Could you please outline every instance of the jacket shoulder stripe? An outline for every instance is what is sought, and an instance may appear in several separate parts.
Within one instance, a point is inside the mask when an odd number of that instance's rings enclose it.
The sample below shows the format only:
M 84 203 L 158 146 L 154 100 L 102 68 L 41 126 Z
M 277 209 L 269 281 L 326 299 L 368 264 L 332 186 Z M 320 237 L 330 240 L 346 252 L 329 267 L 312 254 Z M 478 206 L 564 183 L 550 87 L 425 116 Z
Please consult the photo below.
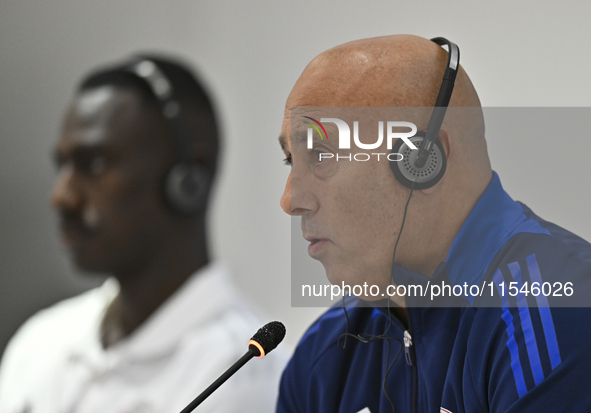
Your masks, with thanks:
M 544 332 L 552 368 L 555 369 L 561 362 L 561 358 L 551 311 L 548 302 L 547 297 L 543 294 L 539 294 L 536 298 Z M 543 283 L 535 253 L 526 258 L 530 278 L 532 282 L 538 282 L 541 287 Z
M 517 344 L 514 335 L 515 331 L 513 323 L 513 318 L 509 309 L 509 303 L 507 297 L 502 294 L 500 286 L 504 281 L 501 271 L 498 268 L 492 277 L 502 298 L 502 307 L 503 311 L 502 318 L 507 325 L 506 332 L 508 336 L 507 343 L 507 347 L 509 351 L 511 359 L 511 366 L 515 380 L 517 391 L 520 398 L 527 393 L 527 389 L 521 365 Z
M 513 278 L 517 284 L 518 292 L 517 297 L 517 302 L 519 313 L 521 320 L 522 331 L 524 336 L 528 356 L 530 360 L 530 364 L 536 385 L 540 384 L 544 378 L 544 373 L 542 367 L 534 330 L 526 297 L 521 291 L 523 285 L 522 280 L 521 269 L 518 263 L 515 262 L 508 265 Z

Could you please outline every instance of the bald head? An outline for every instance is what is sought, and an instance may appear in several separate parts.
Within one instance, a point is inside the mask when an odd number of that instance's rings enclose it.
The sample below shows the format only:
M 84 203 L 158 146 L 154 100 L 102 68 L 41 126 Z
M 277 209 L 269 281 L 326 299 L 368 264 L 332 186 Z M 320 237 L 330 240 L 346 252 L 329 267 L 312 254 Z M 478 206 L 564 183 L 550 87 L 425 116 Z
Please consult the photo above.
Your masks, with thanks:
M 306 68 L 297 82 L 288 100 L 288 106 L 331 106 L 384 107 L 426 107 L 434 105 L 441 83 L 447 59 L 447 52 L 434 42 L 416 36 L 404 35 L 396 35 L 355 41 L 332 48 L 316 57 Z M 480 107 L 480 102 L 470 80 L 464 71 L 460 66 L 450 106 L 467 107 Z

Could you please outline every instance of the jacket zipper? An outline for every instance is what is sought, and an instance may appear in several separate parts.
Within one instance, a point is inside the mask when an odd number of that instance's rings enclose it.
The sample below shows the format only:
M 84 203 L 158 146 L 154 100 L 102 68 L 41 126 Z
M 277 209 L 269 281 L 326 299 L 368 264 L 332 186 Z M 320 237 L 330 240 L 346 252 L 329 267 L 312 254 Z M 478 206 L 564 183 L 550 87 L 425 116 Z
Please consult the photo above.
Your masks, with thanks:
M 408 317 L 408 328 L 405 328 L 403 324 L 399 320 L 395 318 L 394 319 L 404 330 L 404 334 L 403 338 L 405 353 L 405 359 L 407 363 L 412 369 L 412 380 L 411 413 L 418 413 L 418 374 L 416 364 L 413 360 L 415 353 L 412 341 L 412 336 L 410 332 L 412 328 L 411 325 L 411 318 L 407 311 Z
M 408 320 L 408 329 L 404 331 L 404 336 L 405 358 L 407 363 L 412 369 L 412 388 L 411 405 L 411 409 L 412 413 L 416 413 L 418 410 L 418 375 L 416 363 L 416 360 L 413 361 L 415 353 L 412 340 L 412 336 L 410 332 L 411 328 L 410 314 Z
M 406 361 L 409 366 L 413 366 L 412 358 L 411 357 L 410 348 L 412 345 L 412 336 L 411 336 L 409 331 L 405 329 L 404 334 L 404 339 L 403 337 L 404 342 L 405 354 Z

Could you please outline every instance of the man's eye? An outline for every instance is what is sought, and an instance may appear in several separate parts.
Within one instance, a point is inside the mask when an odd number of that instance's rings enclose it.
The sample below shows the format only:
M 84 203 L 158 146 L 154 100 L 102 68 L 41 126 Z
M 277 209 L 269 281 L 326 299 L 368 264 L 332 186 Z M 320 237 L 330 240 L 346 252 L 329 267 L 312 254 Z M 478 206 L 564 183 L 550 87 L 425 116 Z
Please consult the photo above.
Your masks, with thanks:
M 88 169 L 90 174 L 94 176 L 98 176 L 102 174 L 104 172 L 105 168 L 105 161 L 104 157 L 100 156 L 97 156 L 92 158 L 92 159 L 89 163 L 89 167 Z
M 320 164 L 320 163 L 324 163 L 335 155 L 325 150 L 311 150 L 311 156 L 313 157 L 314 161 Z
M 292 158 L 291 154 L 289 155 L 283 160 L 284 164 L 288 166 L 292 166 Z
M 79 157 L 75 162 L 76 168 L 81 172 L 95 177 L 99 176 L 104 172 L 105 168 L 105 160 L 103 156 L 93 155 L 95 156 L 87 156 Z
M 60 171 L 62 167 L 66 164 L 66 160 L 64 158 L 57 156 L 55 156 L 53 160 L 54 166 L 56 170 L 56 171 Z

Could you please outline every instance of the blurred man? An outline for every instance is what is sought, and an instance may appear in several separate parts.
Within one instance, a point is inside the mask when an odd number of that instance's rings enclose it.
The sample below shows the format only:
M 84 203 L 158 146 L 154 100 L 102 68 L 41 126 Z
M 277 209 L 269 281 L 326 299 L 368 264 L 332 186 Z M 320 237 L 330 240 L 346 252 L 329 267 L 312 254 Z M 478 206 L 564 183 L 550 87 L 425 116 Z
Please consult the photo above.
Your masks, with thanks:
M 586 352 L 591 336 L 589 308 L 555 308 L 572 305 L 569 297 L 548 296 L 530 287 L 545 283 L 559 289 L 587 286 L 591 269 L 591 246 L 578 237 L 536 216 L 528 207 L 512 200 L 503 190 L 498 176 L 491 169 L 484 136 L 484 123 L 478 96 L 465 71 L 459 65 L 459 50 L 441 37 L 432 41 L 412 36 L 392 36 L 351 42 L 323 52 L 306 67 L 287 100 L 280 142 L 292 169 L 280 204 L 287 214 L 301 217 L 302 236 L 310 242 L 308 253 L 323 264 L 329 281 L 336 285 L 353 286 L 367 283 L 376 287 L 373 294 L 362 289 L 344 302 L 345 314 L 339 306 L 329 310 L 305 334 L 283 375 L 277 411 L 282 413 L 325 412 L 510 412 L 591 411 L 591 399 L 587 395 L 590 380 L 591 359 Z M 359 109 L 397 107 L 408 118 L 394 119 L 376 117 L 381 121 L 410 121 L 419 132 L 404 134 L 409 128 L 391 129 L 397 134 L 396 145 L 388 147 L 385 131 L 376 141 L 375 127 L 365 128 Z M 432 284 L 459 287 L 486 286 L 486 297 L 474 297 L 474 289 L 440 300 L 430 301 L 389 287 L 427 288 Z M 346 139 L 356 127 L 360 133 L 356 146 Z M 419 108 L 447 107 L 451 106 L 443 119 L 439 109 L 425 112 Z M 404 161 L 391 161 L 386 154 L 403 153 Z M 510 284 L 519 294 L 507 294 Z M 426 141 L 431 147 L 420 151 Z M 447 44 L 449 53 L 439 46 Z
M 141 57 L 116 66 L 99 69 L 82 81 L 65 115 L 55 154 L 58 176 L 51 199 L 60 218 L 62 239 L 78 269 L 113 275 L 102 287 L 62 302 L 33 316 L 12 339 L 3 359 L 0 381 L 0 412 L 172 412 L 181 410 L 246 351 L 248 339 L 263 325 L 233 286 L 224 267 L 210 259 L 206 234 L 206 209 L 217 164 L 219 142 L 217 120 L 211 101 L 196 78 L 183 64 L 163 58 Z M 281 350 L 269 358 L 249 364 L 200 406 L 200 412 L 270 411 L 274 405 L 283 358 Z

